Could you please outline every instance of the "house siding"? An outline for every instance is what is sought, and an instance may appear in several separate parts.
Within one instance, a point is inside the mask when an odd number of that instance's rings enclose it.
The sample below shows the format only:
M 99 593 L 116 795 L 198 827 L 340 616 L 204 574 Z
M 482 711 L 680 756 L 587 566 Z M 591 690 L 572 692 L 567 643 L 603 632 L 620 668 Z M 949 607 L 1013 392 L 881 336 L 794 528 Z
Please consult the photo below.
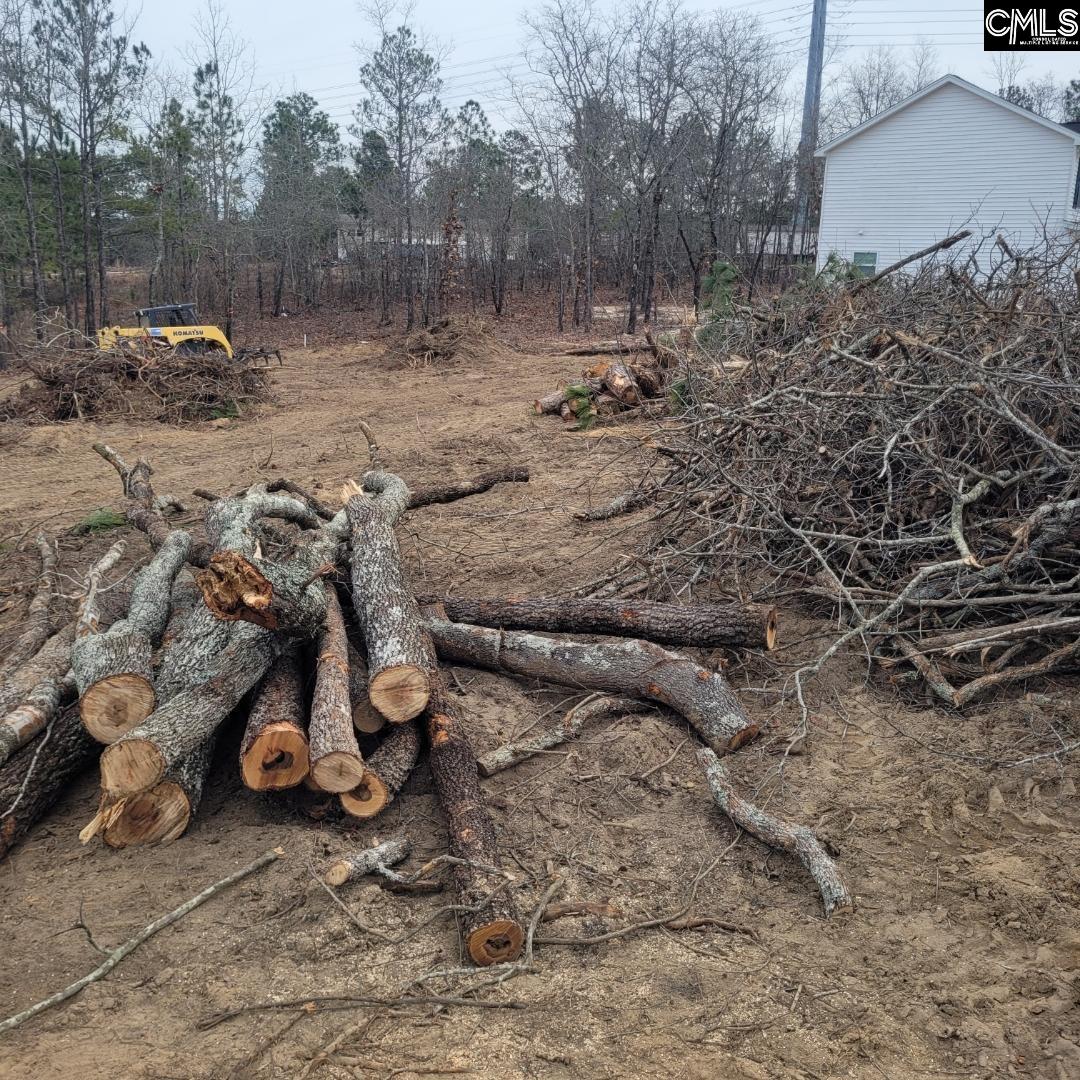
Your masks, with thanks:
M 945 84 L 827 153 L 817 254 L 819 268 L 833 251 L 849 261 L 855 251 L 876 251 L 878 269 L 966 227 L 974 230 L 969 245 L 1000 232 L 1019 248 L 1038 244 L 1044 229 L 1056 234 L 1064 230 L 1069 219 L 1077 165 L 1077 147 L 1069 138 L 953 84 Z

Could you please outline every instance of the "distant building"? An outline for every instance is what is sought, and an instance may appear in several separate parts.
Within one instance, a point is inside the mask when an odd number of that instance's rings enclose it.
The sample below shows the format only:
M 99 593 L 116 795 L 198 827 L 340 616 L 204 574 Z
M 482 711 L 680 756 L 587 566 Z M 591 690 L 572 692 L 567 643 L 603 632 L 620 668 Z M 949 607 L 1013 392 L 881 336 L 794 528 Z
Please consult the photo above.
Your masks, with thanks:
M 1061 125 L 1041 117 L 953 75 L 947 75 L 821 147 L 815 156 L 824 159 L 825 170 L 817 250 L 819 268 L 833 252 L 869 274 L 967 227 L 973 232 L 969 247 L 1000 233 L 1016 249 L 1037 245 L 1045 234 L 1060 236 L 1080 226 L 1080 124 Z

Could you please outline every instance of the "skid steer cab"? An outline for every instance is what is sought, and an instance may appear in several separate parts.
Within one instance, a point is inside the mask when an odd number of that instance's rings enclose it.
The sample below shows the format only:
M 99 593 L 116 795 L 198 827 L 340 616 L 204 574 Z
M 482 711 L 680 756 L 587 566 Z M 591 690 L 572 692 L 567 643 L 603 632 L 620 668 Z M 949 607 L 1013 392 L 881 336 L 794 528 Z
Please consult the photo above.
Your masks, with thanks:
M 138 327 L 104 327 L 97 332 L 98 344 L 101 349 L 131 347 L 142 351 L 173 350 L 181 354 L 196 354 L 214 350 L 223 351 L 230 360 L 234 355 L 232 347 L 222 330 L 216 326 L 199 324 L 194 303 L 164 305 L 136 310 L 133 315 L 138 321 Z

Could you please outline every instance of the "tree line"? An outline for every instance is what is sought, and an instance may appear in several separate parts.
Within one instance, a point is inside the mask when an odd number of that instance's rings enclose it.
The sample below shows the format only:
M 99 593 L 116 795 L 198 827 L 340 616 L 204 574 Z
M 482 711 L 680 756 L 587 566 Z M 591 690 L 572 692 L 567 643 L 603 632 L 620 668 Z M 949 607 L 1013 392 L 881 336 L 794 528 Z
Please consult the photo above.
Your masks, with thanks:
M 515 296 L 541 290 L 551 297 L 558 328 L 589 324 L 600 292 L 626 300 L 630 332 L 668 295 L 685 289 L 697 304 L 715 261 L 729 262 L 752 284 L 774 265 L 808 257 L 814 239 L 791 228 L 796 161 L 790 57 L 756 21 L 740 12 L 692 13 L 670 0 L 637 0 L 608 15 L 589 3 L 549 0 L 524 20 L 528 78 L 507 84 L 515 123 L 497 131 L 477 100 L 452 111 L 443 106 L 442 55 L 409 20 L 376 10 L 369 45 L 360 48 L 355 116 L 344 132 L 305 92 L 267 101 L 255 84 L 250 56 L 213 0 L 197 22 L 185 74 L 165 69 L 110 0 L 0 0 L 0 322 L 28 311 L 39 337 L 57 322 L 90 333 L 118 318 L 109 269 L 140 267 L 145 304 L 191 299 L 230 333 L 240 305 L 271 316 L 328 305 L 359 306 L 412 328 L 456 309 L 507 313 Z M 933 49 L 924 45 L 905 58 L 882 50 L 836 70 L 822 104 L 822 138 L 867 118 L 939 75 Z M 1046 80 L 1023 85 L 1003 70 L 1007 95 L 1030 108 L 1080 114 L 1080 81 L 1052 92 Z

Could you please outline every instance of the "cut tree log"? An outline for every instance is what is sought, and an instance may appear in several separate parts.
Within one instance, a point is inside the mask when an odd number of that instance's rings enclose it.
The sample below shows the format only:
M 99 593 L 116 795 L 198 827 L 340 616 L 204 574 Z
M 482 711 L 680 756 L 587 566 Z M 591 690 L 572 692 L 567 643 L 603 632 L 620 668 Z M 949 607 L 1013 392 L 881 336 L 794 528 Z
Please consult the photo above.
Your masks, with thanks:
M 261 680 L 277 655 L 278 643 L 274 636 L 248 623 L 218 625 L 226 628 L 224 648 L 212 632 L 200 641 L 187 628 L 171 652 L 185 652 L 185 672 L 191 677 L 187 685 L 157 708 L 143 723 L 106 748 L 101 759 L 102 788 L 111 799 L 133 795 L 155 786 L 207 741 L 234 710 L 246 693 Z M 204 615 L 199 607 L 191 614 L 191 623 Z
M 309 721 L 309 738 L 310 772 L 321 790 L 338 793 L 350 791 L 363 780 L 364 764 L 353 726 L 349 686 L 348 642 L 341 609 L 334 586 L 323 582 L 325 593 L 325 620 L 318 642 L 317 668 Z
M 460 918 L 466 949 L 473 962 L 481 966 L 513 960 L 519 955 L 525 936 L 508 892 L 508 880 L 496 871 L 499 865 L 495 833 L 480 786 L 475 756 L 455 711 L 440 671 L 434 668 L 431 678 L 431 698 L 425 715 L 429 739 L 429 758 L 434 785 L 448 824 L 450 855 L 463 861 L 452 868 L 461 913 Z
M 721 647 L 774 649 L 776 637 L 776 608 L 767 605 L 745 604 L 696 604 L 684 605 L 658 602 L 550 597 L 465 598 L 452 596 L 434 599 L 422 598 L 419 603 L 442 603 L 450 620 L 495 628 L 516 629 L 575 634 L 591 634 L 641 638 L 661 644 L 704 648 Z
M 834 861 L 811 830 L 804 826 L 791 824 L 766 813 L 737 794 L 724 766 L 708 748 L 698 750 L 698 759 L 704 769 L 711 792 L 718 806 L 735 824 L 769 846 L 795 855 L 805 867 L 817 885 L 822 897 L 826 917 L 854 910 L 854 902 Z
M 409 506 L 409 493 L 404 481 L 390 473 L 371 471 L 363 477 L 364 490 L 351 495 L 345 507 L 351 529 L 351 568 L 353 605 L 366 648 L 369 677 L 369 698 L 372 706 L 393 723 L 400 723 L 418 716 L 427 704 L 429 693 L 429 672 L 435 664 L 414 597 L 405 582 L 394 526 Z
M 61 678 L 49 677 L 43 680 L 27 695 L 26 699 L 0 720 L 0 766 L 8 761 L 14 753 L 41 733 L 62 709 L 75 699 L 76 686 L 73 674 L 69 673 Z
M 149 789 L 111 803 L 105 797 L 96 817 L 78 834 L 83 844 L 99 833 L 107 846 L 117 849 L 133 846 L 147 846 L 172 842 L 185 833 L 199 806 L 212 759 L 216 736 L 212 737 L 167 771 L 163 779 Z
M 605 389 L 620 402 L 627 406 L 639 405 L 643 396 L 642 391 L 629 366 L 621 361 L 616 360 L 610 363 L 602 373 L 601 378 Z
M 576 738 L 586 723 L 600 716 L 615 716 L 642 712 L 650 708 L 647 703 L 636 699 L 591 694 L 568 711 L 560 723 L 552 726 L 529 738 L 506 743 L 490 751 L 478 759 L 478 767 L 481 775 L 486 778 L 508 769 L 537 754 Z
M 556 415 L 560 413 L 563 405 L 567 403 L 567 395 L 565 389 L 561 389 L 549 393 L 534 400 L 533 407 L 535 415 Z
M 647 487 L 643 486 L 616 496 L 609 503 L 584 511 L 577 512 L 572 516 L 581 521 L 600 521 L 636 511 L 646 505 L 657 495 L 657 490 L 652 486 Z
M 365 734 L 375 734 L 386 725 L 386 718 L 372 707 L 368 694 L 368 673 L 366 663 L 358 650 L 350 641 L 349 646 L 349 687 L 353 724 L 358 731 Z
M 305 725 L 305 694 L 300 663 L 295 651 L 289 651 L 280 657 L 260 686 L 251 707 L 240 749 L 240 764 L 242 781 L 251 790 L 280 790 L 298 785 L 309 772 L 309 748 Z
M 94 444 L 91 448 L 112 465 L 119 475 L 128 501 L 125 513 L 128 523 L 145 534 L 155 551 L 162 546 L 172 530 L 165 517 L 164 506 L 177 504 L 175 499 L 157 496 L 150 481 L 153 470 L 145 459 L 139 458 L 134 466 L 129 466 L 114 449 L 106 444 Z M 211 554 L 211 549 L 205 542 L 193 541 L 188 554 L 188 561 L 194 566 L 205 566 Z
M 62 711 L 41 737 L 21 749 L 0 769 L 0 859 L 4 858 L 63 793 L 70 790 L 70 781 L 93 762 L 100 748 L 85 730 L 74 707 Z
M 486 492 L 499 483 L 523 483 L 529 481 L 530 475 L 528 467 L 516 465 L 503 467 L 479 475 L 470 480 L 442 485 L 436 485 L 410 492 L 407 497 L 407 509 L 415 509 L 429 505 L 446 503 Z M 369 487 L 366 477 L 364 487 Z
M 79 625 L 78 619 L 69 623 L 47 640 L 36 653 L 0 680 L 0 715 L 5 715 L 23 703 L 44 682 L 62 680 L 70 668 L 70 653 Z M 119 540 L 88 570 L 80 597 L 80 613 L 86 613 L 88 604 L 93 626 L 98 629 L 116 616 L 111 609 L 107 616 L 103 614 L 98 595 L 101 582 L 121 558 L 126 544 Z M 120 587 L 110 595 L 111 607 L 127 605 L 127 593 Z
M 546 638 L 520 631 L 503 631 L 461 624 L 430 617 L 425 621 L 441 660 L 537 678 L 579 688 L 625 694 L 659 702 L 676 710 L 692 725 L 707 745 L 720 754 L 735 750 L 758 734 L 758 726 L 749 718 L 722 674 L 709 671 L 683 654 L 671 652 L 650 642 L 633 640 L 614 643 L 591 644 Z
M 71 622 L 52 635 L 35 655 L 21 665 L 0 688 L 0 712 L 6 714 L 20 705 L 39 684 L 50 679 L 62 679 L 69 669 L 71 648 L 75 638 L 75 623 Z
M 41 563 L 41 570 L 36 589 L 28 607 L 22 631 L 8 650 L 0 667 L 0 685 L 4 684 L 14 672 L 39 651 L 49 636 L 52 626 L 50 607 L 55 592 L 57 555 L 54 544 L 41 532 L 35 536 Z
M 344 513 L 325 523 L 307 505 L 292 497 L 271 494 L 259 485 L 242 496 L 220 499 L 207 506 L 207 529 L 215 548 L 205 570 L 196 577 L 207 608 L 218 620 L 246 621 L 269 630 L 279 630 L 305 640 L 319 632 L 324 616 L 324 595 L 319 579 L 333 572 L 346 528 Z M 276 564 L 260 557 L 266 536 L 258 521 L 266 517 L 284 518 L 316 532 L 287 560 Z
M 84 605 L 71 655 L 71 664 L 80 695 L 79 708 L 81 717 L 90 734 L 101 743 L 111 743 L 144 720 L 154 710 L 155 694 L 151 662 L 154 648 L 160 643 L 169 615 L 173 581 L 186 561 L 190 548 L 190 537 L 183 531 L 173 531 L 164 540 L 152 560 L 135 578 L 127 616 L 104 632 L 90 632 L 90 614 Z
M 331 863 L 324 875 L 325 882 L 330 886 L 337 887 L 373 873 L 377 873 L 381 868 L 393 866 L 407 858 L 410 852 L 410 844 L 407 838 L 402 837 L 384 842 L 372 847 L 349 853 Z
M 417 719 L 390 726 L 379 746 L 366 762 L 363 776 L 356 788 L 340 794 L 341 805 L 349 815 L 360 818 L 374 817 L 388 806 L 398 794 L 418 760 L 420 745 L 420 733 Z

